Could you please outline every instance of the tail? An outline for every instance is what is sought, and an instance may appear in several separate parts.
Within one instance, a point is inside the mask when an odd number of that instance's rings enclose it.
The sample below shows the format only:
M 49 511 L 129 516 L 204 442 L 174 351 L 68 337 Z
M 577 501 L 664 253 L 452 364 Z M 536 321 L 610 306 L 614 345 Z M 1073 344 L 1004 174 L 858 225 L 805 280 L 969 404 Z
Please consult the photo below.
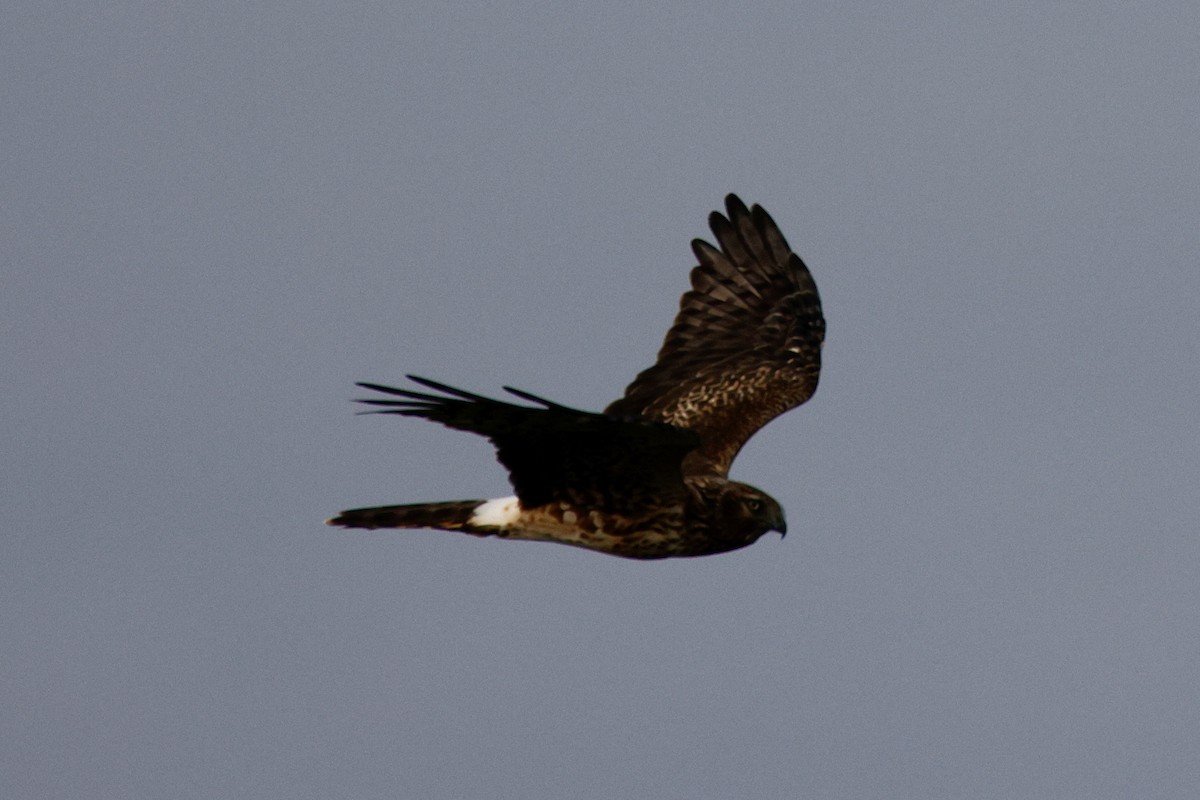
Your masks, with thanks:
M 471 519 L 485 500 L 456 501 L 386 506 L 347 510 L 327 521 L 327 525 L 366 529 L 393 528 L 431 528 L 447 530 L 459 530 L 484 535 L 495 532 L 495 527 L 490 530 L 470 524 Z

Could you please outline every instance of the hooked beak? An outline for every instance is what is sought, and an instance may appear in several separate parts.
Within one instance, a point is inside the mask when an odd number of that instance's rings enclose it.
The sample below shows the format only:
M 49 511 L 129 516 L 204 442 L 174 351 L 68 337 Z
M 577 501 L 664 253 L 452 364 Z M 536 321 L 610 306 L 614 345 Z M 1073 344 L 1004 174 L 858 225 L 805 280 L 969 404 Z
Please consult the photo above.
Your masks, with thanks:
M 783 514 L 782 509 L 770 528 L 779 532 L 781 536 L 781 539 L 786 537 L 787 529 L 786 521 Z

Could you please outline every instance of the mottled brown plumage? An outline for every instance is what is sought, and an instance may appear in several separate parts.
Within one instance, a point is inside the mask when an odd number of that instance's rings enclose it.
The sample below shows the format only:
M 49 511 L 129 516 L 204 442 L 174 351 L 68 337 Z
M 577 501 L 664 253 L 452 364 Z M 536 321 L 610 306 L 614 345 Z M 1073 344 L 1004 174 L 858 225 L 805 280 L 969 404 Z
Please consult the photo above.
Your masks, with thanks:
M 816 286 L 804 263 L 791 250 L 770 216 L 758 205 L 749 210 L 735 195 L 726 197 L 727 216 L 714 212 L 709 219 L 718 247 L 696 239 L 692 247 L 699 261 L 655 364 L 638 375 L 622 397 L 600 413 L 578 411 L 506 386 L 506 391 L 534 405 L 520 405 L 481 396 L 415 376 L 408 376 L 433 393 L 363 383 L 358 385 L 399 399 L 362 399 L 379 413 L 421 417 L 489 437 L 516 490 L 516 498 L 378 507 L 345 511 L 328 523 L 356 528 L 429 527 L 516 539 L 555 541 L 626 557 L 643 559 L 711 554 L 745 547 L 769 530 L 785 531 L 783 512 L 777 501 L 754 487 L 726 479 L 731 462 L 747 439 L 775 416 L 806 401 L 817 388 L 825 327 Z
M 691 273 L 692 290 L 683 295 L 676 320 L 668 332 L 655 364 L 639 374 L 621 398 L 608 406 L 606 413 L 655 419 L 695 430 L 703 442 L 686 460 L 685 474 L 725 474 L 744 442 L 771 419 L 809 399 L 817 388 L 825 326 L 815 282 L 800 258 L 793 253 L 770 216 L 759 205 L 750 210 L 734 195 L 727 197 L 728 219 L 715 211 L 708 218 L 720 249 L 698 239 L 691 244 L 700 264 Z

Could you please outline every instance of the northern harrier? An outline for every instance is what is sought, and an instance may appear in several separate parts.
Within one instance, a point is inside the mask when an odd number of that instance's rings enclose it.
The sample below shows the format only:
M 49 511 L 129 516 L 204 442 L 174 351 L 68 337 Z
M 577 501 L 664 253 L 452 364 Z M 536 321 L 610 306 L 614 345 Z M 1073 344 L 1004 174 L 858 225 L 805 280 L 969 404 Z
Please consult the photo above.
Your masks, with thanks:
M 825 327 L 818 292 L 811 275 L 766 211 L 730 195 L 726 199 L 727 217 L 714 211 L 708 219 L 719 248 L 697 239 L 691 245 L 699 263 L 691 272 L 692 290 L 682 295 L 680 310 L 653 365 L 639 374 L 623 395 L 600 414 L 573 409 L 513 388 L 504 389 L 532 406 L 503 402 L 409 375 L 430 393 L 361 382 L 358 386 L 398 398 L 360 400 L 381 408 L 374 413 L 421 417 L 490 438 L 517 494 L 513 497 L 375 507 L 344 511 L 328 524 L 352 528 L 434 528 L 509 539 L 555 541 L 637 560 L 715 554 L 748 546 L 769 530 L 787 533 L 781 504 L 761 490 L 726 478 L 730 465 L 747 439 L 773 418 L 809 399 L 817 388 Z

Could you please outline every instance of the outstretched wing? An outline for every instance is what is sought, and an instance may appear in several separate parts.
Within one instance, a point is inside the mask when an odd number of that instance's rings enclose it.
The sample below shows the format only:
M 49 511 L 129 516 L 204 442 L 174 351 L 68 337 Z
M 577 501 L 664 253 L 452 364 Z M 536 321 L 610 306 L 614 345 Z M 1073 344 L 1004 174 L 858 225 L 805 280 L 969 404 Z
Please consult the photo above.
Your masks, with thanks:
M 678 313 L 653 366 L 640 373 L 622 396 L 605 410 L 607 414 L 661 421 L 693 430 L 700 435 L 702 445 L 685 459 L 684 473 L 726 475 L 733 458 L 752 434 L 776 416 L 806 401 L 817 388 L 825 326 L 816 284 L 802 260 L 793 253 L 772 218 L 757 204 L 750 210 L 733 194 L 726 196 L 727 217 L 713 211 L 708 220 L 720 248 L 698 239 L 691 244 L 700 264 L 691 273 L 692 290 L 683 295 Z
M 507 386 L 506 391 L 538 406 L 522 406 L 485 397 L 409 374 L 410 379 L 439 393 L 433 394 L 367 383 L 357 385 L 404 399 L 365 399 L 360 402 L 382 408 L 374 413 L 422 417 L 453 428 L 485 435 L 496 447 L 499 461 L 509 470 L 510 479 L 523 507 L 532 508 L 554 502 L 566 502 L 575 506 L 619 513 L 636 513 L 683 497 L 682 460 L 700 441 L 693 431 L 646 419 L 627 419 L 572 409 Z

